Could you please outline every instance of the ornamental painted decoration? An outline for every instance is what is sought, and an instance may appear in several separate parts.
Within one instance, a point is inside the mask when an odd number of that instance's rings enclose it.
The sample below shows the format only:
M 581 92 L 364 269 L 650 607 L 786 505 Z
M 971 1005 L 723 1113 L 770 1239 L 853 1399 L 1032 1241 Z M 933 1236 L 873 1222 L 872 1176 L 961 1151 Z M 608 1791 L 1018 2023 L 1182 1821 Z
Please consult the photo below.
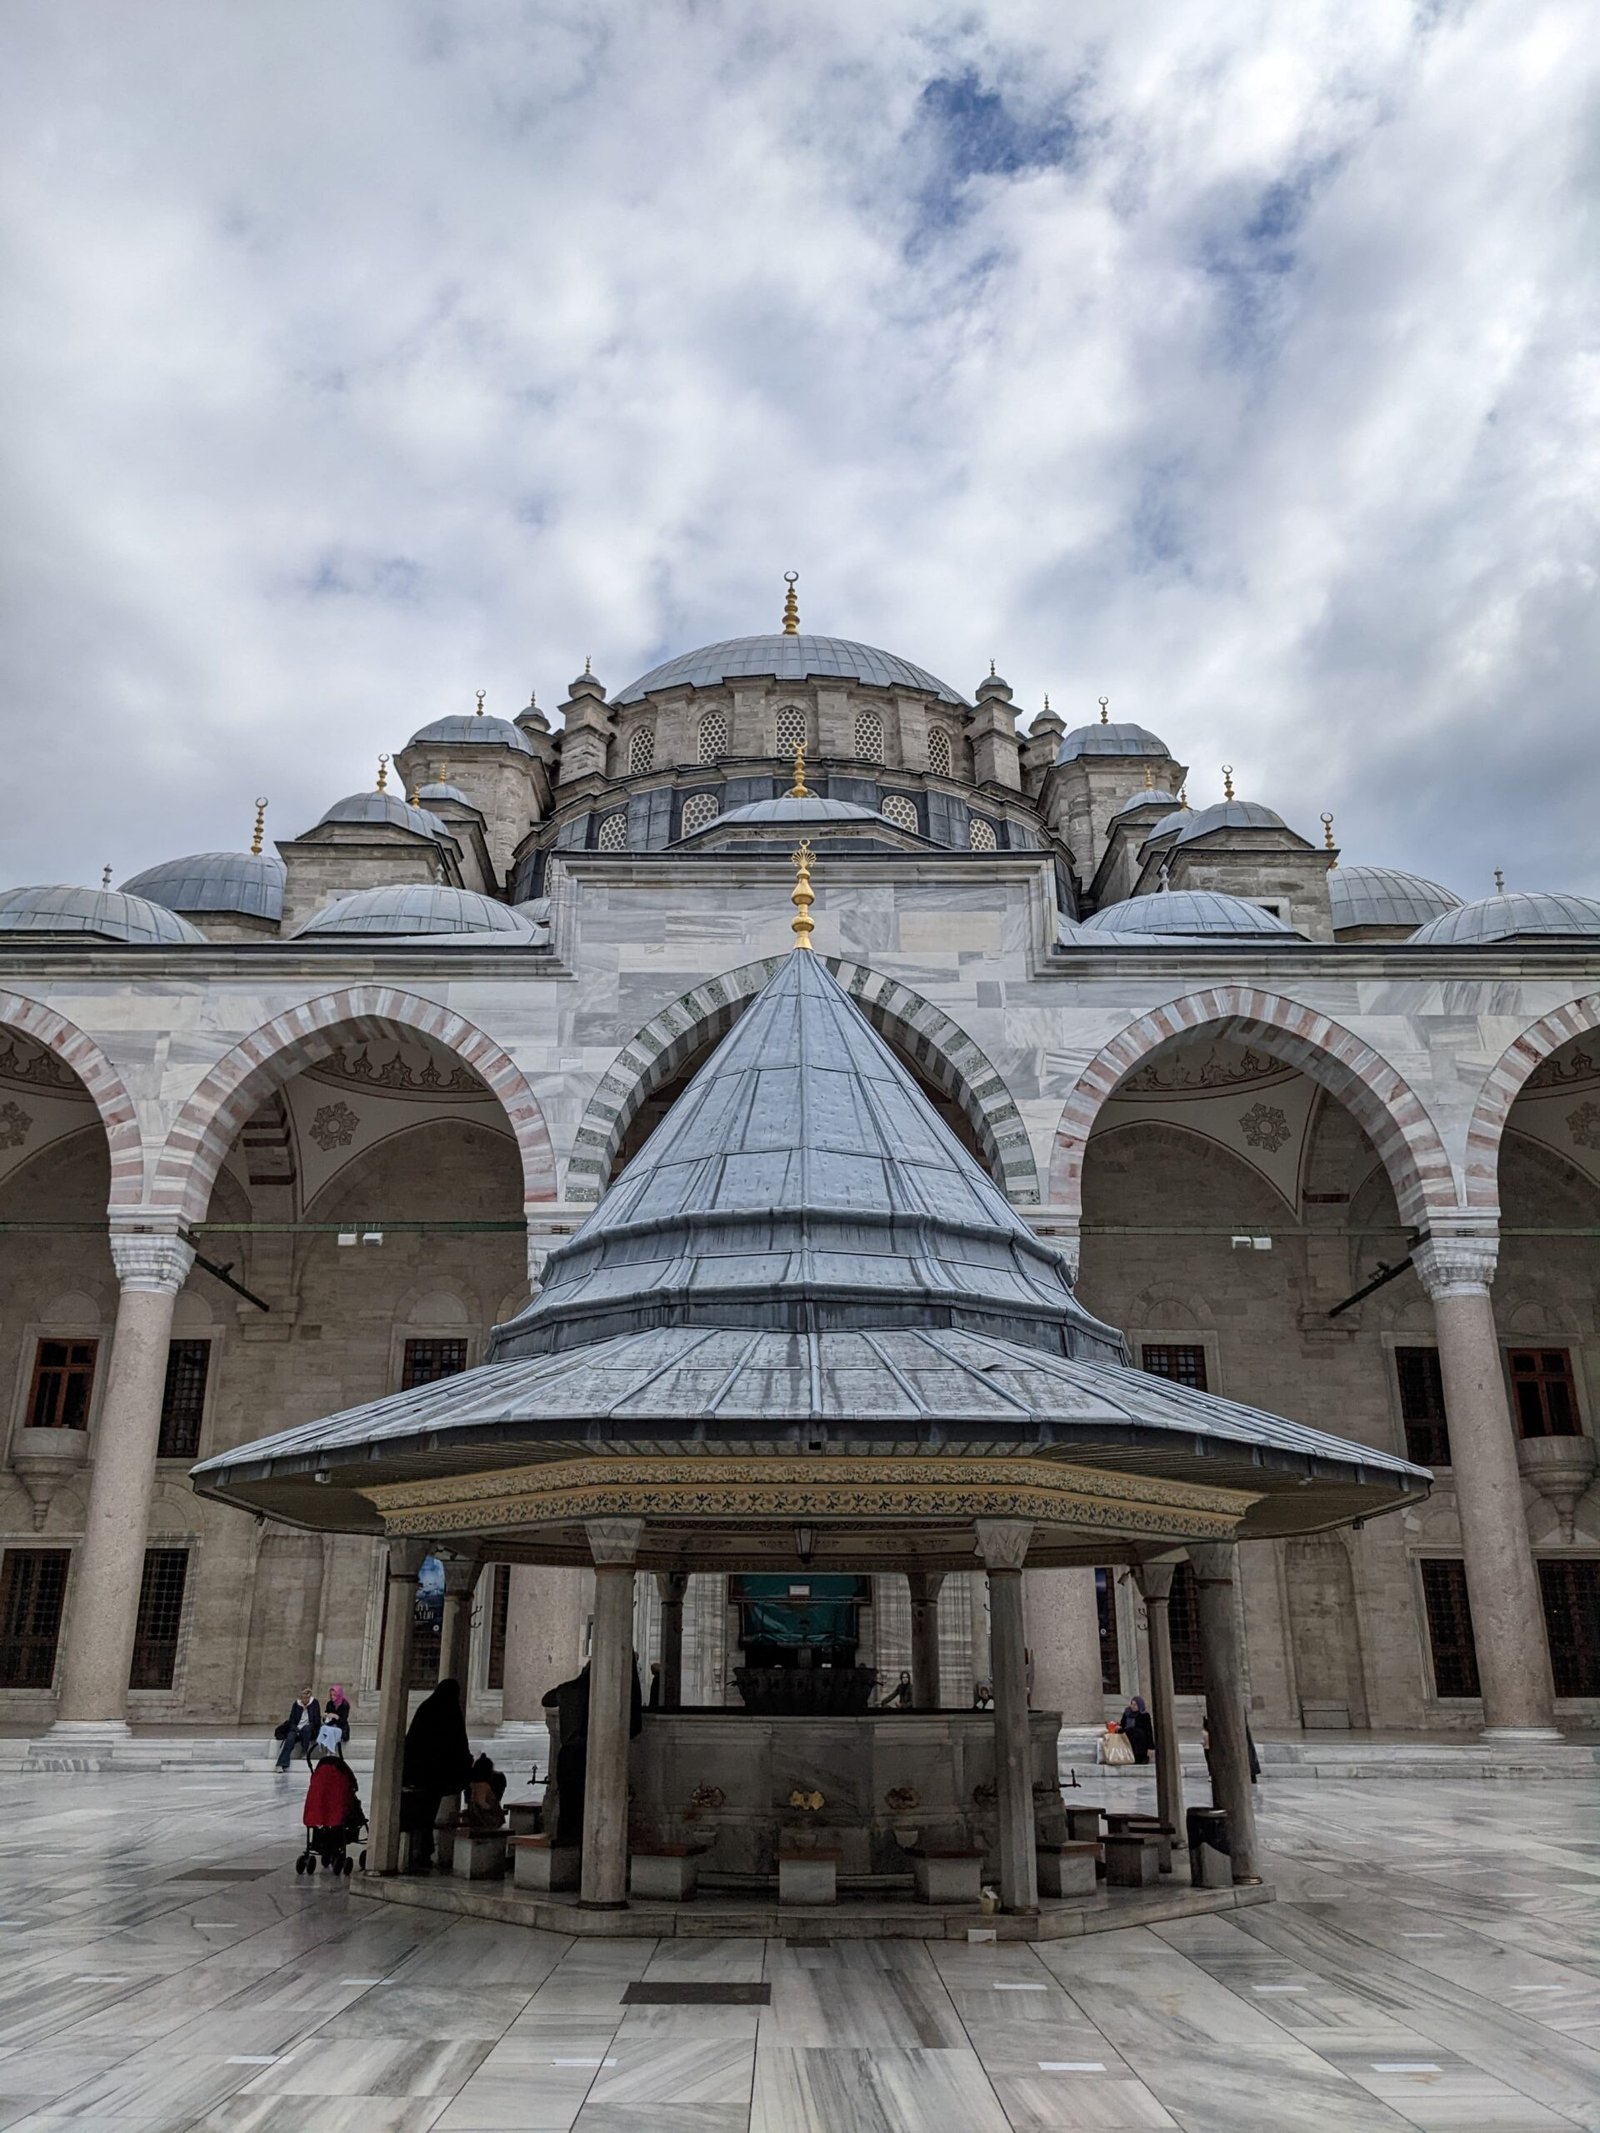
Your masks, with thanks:
M 0 1102 L 0 1149 L 18 1147 L 26 1141 L 34 1123 L 32 1117 L 13 1101 Z
M 1290 1138 L 1291 1128 L 1283 1109 L 1258 1102 L 1242 1115 L 1240 1122 L 1241 1131 L 1248 1145 L 1269 1154 L 1274 1153 Z
M 359 1122 L 356 1113 L 343 1101 L 319 1107 L 314 1115 L 309 1131 L 310 1138 L 325 1152 L 348 1146 L 353 1142 Z
M 1567 1115 L 1567 1126 L 1573 1142 L 1580 1147 L 1600 1148 L 1600 1105 L 1593 1101 L 1587 1101 Z

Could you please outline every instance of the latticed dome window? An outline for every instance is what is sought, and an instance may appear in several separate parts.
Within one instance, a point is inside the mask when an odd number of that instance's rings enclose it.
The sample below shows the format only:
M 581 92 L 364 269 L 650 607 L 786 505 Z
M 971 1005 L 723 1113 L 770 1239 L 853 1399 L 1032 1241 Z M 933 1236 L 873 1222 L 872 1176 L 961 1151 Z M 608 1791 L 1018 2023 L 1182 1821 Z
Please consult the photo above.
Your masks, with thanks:
M 628 757 L 630 774 L 641 774 L 652 770 L 654 761 L 655 730 L 653 725 L 646 724 L 635 728 L 630 738 Z
M 969 847 L 974 852 L 994 853 L 998 849 L 996 831 L 991 823 L 974 817 L 969 826 Z
M 882 762 L 884 755 L 884 730 L 881 718 L 874 712 L 863 712 L 856 718 L 854 755 L 859 759 L 874 762 Z
M 709 794 L 696 794 L 686 800 L 682 809 L 679 835 L 686 836 L 702 829 L 715 820 L 720 812 L 719 800 L 714 796 Z
M 914 803 L 908 798 L 898 795 L 884 798 L 880 811 L 886 820 L 905 830 L 916 833 L 919 827 L 917 813 Z
M 804 709 L 791 705 L 778 709 L 775 725 L 775 750 L 780 757 L 791 758 L 797 750 L 805 746 L 807 741 L 807 721 Z
M 700 723 L 698 745 L 699 760 L 703 763 L 713 763 L 728 751 L 729 735 L 727 719 L 723 711 L 714 709 L 705 714 Z
M 598 838 L 598 849 L 604 852 L 622 852 L 628 849 L 628 819 L 625 812 L 617 812 L 603 819 L 599 825 Z
M 953 774 L 953 754 L 951 737 L 945 729 L 935 727 L 929 730 L 927 747 L 929 770 L 934 775 L 949 777 Z

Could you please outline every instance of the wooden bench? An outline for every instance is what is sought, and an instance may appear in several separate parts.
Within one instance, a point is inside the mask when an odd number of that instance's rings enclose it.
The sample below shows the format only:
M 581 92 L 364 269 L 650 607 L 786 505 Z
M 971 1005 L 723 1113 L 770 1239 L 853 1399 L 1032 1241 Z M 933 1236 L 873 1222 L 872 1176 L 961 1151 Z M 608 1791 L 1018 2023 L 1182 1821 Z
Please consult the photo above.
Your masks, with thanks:
M 530 1835 L 542 1833 L 543 1825 L 543 1811 L 542 1802 L 530 1801 L 507 1802 L 505 1808 L 509 1828 L 514 1835 Z
M 1069 1838 L 1076 1842 L 1091 1840 L 1098 1842 L 1105 1810 L 1098 1806 L 1067 1805 L 1064 1809 Z
M 912 1854 L 915 1895 L 917 1902 L 977 1906 L 981 1897 L 983 1852 L 958 1849 L 922 1849 Z
M 1094 1840 L 1070 1840 L 1062 1844 L 1041 1846 L 1036 1850 L 1039 1895 L 1057 1898 L 1096 1894 L 1100 1847 Z
M 1102 1841 L 1108 1886 L 1139 1887 L 1155 1885 L 1159 1880 L 1159 1843 L 1154 1833 L 1129 1832 L 1107 1835 Z
M 660 1846 L 648 1851 L 633 1852 L 630 1856 L 629 1894 L 641 1900 L 681 1902 L 694 1898 L 697 1881 L 697 1856 L 686 1846 Z
M 837 1900 L 837 1869 L 843 1854 L 838 1850 L 817 1849 L 800 1851 L 780 1851 L 778 1855 L 779 1883 L 779 1903 L 783 1906 L 810 1906 L 833 1905 Z
M 577 1888 L 580 1882 L 581 1854 L 577 1847 L 556 1847 L 548 1836 L 512 1836 L 511 1845 L 514 1887 L 543 1893 Z
M 1172 1869 L 1173 1847 L 1177 1832 L 1169 1825 L 1162 1824 L 1154 1815 L 1131 1813 L 1109 1813 L 1107 1817 L 1108 1830 L 1114 1835 L 1129 1834 L 1153 1835 L 1156 1839 L 1158 1846 L 1159 1871 L 1170 1875 Z

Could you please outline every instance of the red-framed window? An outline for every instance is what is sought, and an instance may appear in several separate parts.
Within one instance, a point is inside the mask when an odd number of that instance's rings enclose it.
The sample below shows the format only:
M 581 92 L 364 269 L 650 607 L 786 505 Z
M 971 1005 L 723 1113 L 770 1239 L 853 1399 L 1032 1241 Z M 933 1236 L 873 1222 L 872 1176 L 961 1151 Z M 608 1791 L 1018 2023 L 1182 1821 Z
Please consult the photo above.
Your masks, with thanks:
M 27 1408 L 27 1427 L 87 1429 L 98 1350 L 98 1341 L 45 1338 L 38 1340 Z
M 1570 1353 L 1564 1348 L 1515 1348 L 1508 1351 L 1508 1362 L 1518 1434 L 1524 1438 L 1579 1435 L 1581 1431 Z

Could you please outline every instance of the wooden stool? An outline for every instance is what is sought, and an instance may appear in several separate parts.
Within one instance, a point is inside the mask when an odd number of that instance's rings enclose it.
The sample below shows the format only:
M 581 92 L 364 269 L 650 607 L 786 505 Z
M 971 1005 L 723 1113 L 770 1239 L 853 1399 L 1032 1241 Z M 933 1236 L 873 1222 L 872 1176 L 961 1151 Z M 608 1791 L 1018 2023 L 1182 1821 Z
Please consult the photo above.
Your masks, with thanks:
M 1138 1887 L 1155 1885 L 1159 1879 L 1159 1847 L 1155 1835 L 1134 1832 L 1107 1836 L 1102 1840 L 1106 1864 L 1107 1886 Z

